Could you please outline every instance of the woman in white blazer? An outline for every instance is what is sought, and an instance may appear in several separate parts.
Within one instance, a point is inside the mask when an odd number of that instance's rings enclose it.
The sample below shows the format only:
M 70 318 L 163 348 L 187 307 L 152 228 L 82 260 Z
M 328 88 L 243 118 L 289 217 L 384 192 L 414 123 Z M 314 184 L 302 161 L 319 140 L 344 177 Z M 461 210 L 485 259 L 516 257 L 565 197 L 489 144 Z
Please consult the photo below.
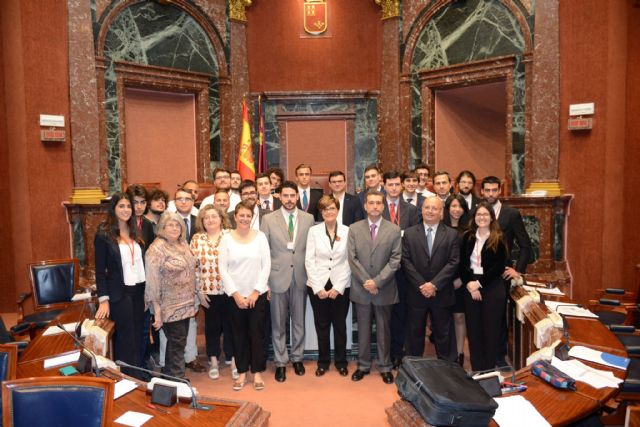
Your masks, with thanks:
M 323 222 L 311 227 L 308 232 L 305 262 L 308 277 L 307 284 L 314 316 L 315 327 L 318 339 L 319 354 L 317 368 L 315 375 L 320 376 L 324 375 L 330 366 L 330 330 L 333 325 L 334 333 L 334 355 L 336 369 L 343 376 L 348 376 L 346 353 L 346 318 L 349 307 L 349 291 L 351 274 L 347 256 L 348 227 L 338 223 L 337 218 L 339 211 L 339 201 L 329 196 L 323 196 L 319 201 L 317 207 L 323 218 Z

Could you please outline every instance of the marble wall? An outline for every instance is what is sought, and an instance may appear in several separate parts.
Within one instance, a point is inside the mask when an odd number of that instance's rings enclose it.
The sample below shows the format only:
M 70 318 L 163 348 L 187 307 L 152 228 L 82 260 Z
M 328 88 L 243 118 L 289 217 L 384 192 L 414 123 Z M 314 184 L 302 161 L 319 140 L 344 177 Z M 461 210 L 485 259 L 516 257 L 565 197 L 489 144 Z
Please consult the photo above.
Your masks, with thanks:
M 425 151 L 422 142 L 422 120 L 420 84 L 416 77 L 418 71 L 431 69 L 507 55 L 515 55 L 516 61 L 513 80 L 512 165 L 512 193 L 520 194 L 524 191 L 525 117 L 525 69 L 523 61 L 527 43 L 524 38 L 519 22 L 510 10 L 498 0 L 469 0 L 464 2 L 453 2 L 441 9 L 424 25 L 417 40 L 411 61 L 411 155 L 413 164 L 426 160 L 422 158 Z M 533 16 L 528 16 L 528 24 L 533 25 Z
M 362 187 L 365 166 L 378 162 L 377 109 L 377 99 L 341 99 L 320 101 L 294 100 L 263 101 L 265 139 L 267 146 L 267 161 L 269 167 L 279 166 L 280 158 L 280 138 L 276 113 L 281 112 L 301 112 L 318 115 L 354 111 L 356 115 L 355 124 L 354 176 L 347 177 L 358 187 Z M 252 133 L 254 140 L 254 149 L 258 150 L 258 129 L 256 120 Z M 254 111 L 257 111 L 257 101 L 254 105 Z M 256 150 L 255 158 L 258 159 Z
M 109 191 L 117 191 L 121 187 L 121 166 L 119 112 L 115 66 L 114 61 L 125 61 L 140 64 L 173 68 L 195 72 L 211 74 L 209 90 L 210 150 L 212 165 L 220 161 L 220 98 L 218 92 L 218 65 L 214 48 L 207 34 L 196 20 L 184 10 L 172 5 L 163 5 L 156 2 L 135 3 L 121 11 L 110 25 L 104 42 L 105 72 L 105 93 L 106 129 Z

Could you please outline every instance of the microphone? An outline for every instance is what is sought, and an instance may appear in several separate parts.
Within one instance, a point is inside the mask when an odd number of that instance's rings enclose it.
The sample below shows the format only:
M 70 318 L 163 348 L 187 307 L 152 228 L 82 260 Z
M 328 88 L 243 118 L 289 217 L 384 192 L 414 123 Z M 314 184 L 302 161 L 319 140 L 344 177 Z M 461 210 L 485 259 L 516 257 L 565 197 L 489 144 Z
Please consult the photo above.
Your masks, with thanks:
M 581 307 L 581 305 L 569 304 L 560 304 L 555 307 L 555 312 L 561 316 L 563 324 L 563 339 L 564 343 L 560 346 L 556 348 L 555 352 L 555 356 L 560 360 L 565 361 L 569 359 L 569 351 L 571 348 L 570 344 L 569 325 L 567 319 L 566 314 L 560 313 L 559 308 L 564 306 L 565 307 Z
M 100 377 L 100 374 L 96 357 L 94 353 L 89 349 L 75 336 L 68 332 L 60 322 L 61 321 L 57 320 L 55 325 L 59 328 L 73 340 L 76 345 L 82 349 L 78 362 L 78 366 L 83 365 L 87 362 L 82 361 L 82 357 L 86 357 L 84 351 L 88 352 L 91 357 L 90 366 L 90 370 L 95 373 L 95 377 Z M 87 370 L 83 369 L 79 369 L 82 372 Z
M 194 390 L 190 382 L 186 379 L 181 378 L 157 372 L 129 364 L 120 360 L 116 360 L 115 363 L 117 366 L 124 367 L 129 369 L 138 370 L 149 374 L 156 377 L 163 377 L 170 380 L 187 384 L 191 392 L 192 396 L 192 401 L 190 407 L 195 409 L 204 410 L 206 411 L 211 410 L 212 407 L 207 405 L 203 405 L 197 402 L 197 398 Z

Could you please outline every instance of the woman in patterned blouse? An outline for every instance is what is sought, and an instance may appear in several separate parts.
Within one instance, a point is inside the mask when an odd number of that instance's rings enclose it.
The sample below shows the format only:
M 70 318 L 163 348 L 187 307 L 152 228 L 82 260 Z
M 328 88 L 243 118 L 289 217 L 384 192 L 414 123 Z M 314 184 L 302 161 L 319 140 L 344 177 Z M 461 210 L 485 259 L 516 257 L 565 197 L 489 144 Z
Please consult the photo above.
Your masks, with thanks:
M 167 343 L 163 373 L 177 377 L 184 378 L 185 365 L 184 354 L 190 318 L 195 316 L 196 312 L 195 304 L 196 288 L 195 274 L 197 259 L 192 253 L 186 241 L 186 225 L 177 213 L 165 212 L 162 216 L 157 226 L 157 237 L 146 252 L 146 271 L 147 283 L 145 291 L 145 302 L 154 309 L 154 321 L 153 325 L 156 330 L 162 328 L 167 339 Z
M 213 380 L 219 378 L 218 360 L 221 352 L 220 339 L 223 334 L 225 342 L 225 349 L 231 340 L 231 325 L 228 318 L 226 307 L 228 298 L 225 294 L 220 275 L 218 263 L 218 247 L 223 234 L 231 227 L 226 215 L 221 209 L 209 204 L 200 208 L 196 222 L 197 232 L 193 237 L 190 244 L 192 252 L 199 260 L 199 264 L 196 270 L 196 282 L 200 303 L 204 307 L 205 319 L 205 334 L 207 355 L 210 361 L 209 376 Z M 232 368 L 232 377 L 237 378 L 238 374 L 234 364 Z M 226 350 L 224 355 L 228 358 L 232 356 Z

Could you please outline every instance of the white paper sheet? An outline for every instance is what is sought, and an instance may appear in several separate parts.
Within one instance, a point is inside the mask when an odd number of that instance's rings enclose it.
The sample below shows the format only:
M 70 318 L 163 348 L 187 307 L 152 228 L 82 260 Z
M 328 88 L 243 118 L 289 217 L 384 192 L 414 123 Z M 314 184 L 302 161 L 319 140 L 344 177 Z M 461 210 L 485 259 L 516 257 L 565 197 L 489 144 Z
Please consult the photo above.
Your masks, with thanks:
M 122 379 L 115 384 L 114 393 L 114 400 L 115 400 L 124 395 L 136 389 L 138 384 L 133 381 L 126 379 Z
M 575 359 L 572 360 L 562 361 L 557 358 L 553 357 L 552 361 L 552 365 L 577 381 L 583 382 L 595 388 L 606 388 L 604 387 L 618 388 L 618 385 L 624 381 L 616 377 L 615 377 L 611 371 L 606 371 L 600 370 L 590 367 Z
M 137 427 L 141 426 L 153 417 L 152 415 L 148 414 L 141 413 L 133 411 L 128 411 L 113 422 L 128 426 Z
M 593 362 L 618 369 L 626 370 L 630 362 L 630 359 L 599 351 L 583 346 L 573 346 L 569 352 L 569 356 Z
M 44 368 L 46 369 L 58 366 L 74 363 L 78 361 L 80 354 L 80 350 L 72 353 L 52 358 L 46 359 L 44 361 Z
M 65 333 L 57 326 L 50 326 L 43 332 L 43 336 L 47 336 L 60 334 Z M 75 334 L 75 330 L 77 326 L 78 322 L 73 322 L 71 323 L 67 323 L 62 325 L 66 331 L 72 334 Z
M 507 397 L 497 398 L 494 399 L 499 405 L 493 418 L 501 427 L 552 427 L 530 402 L 520 395 L 515 395 Z
M 552 288 L 539 287 L 533 286 L 524 285 L 523 287 L 528 291 L 532 291 L 534 290 L 538 292 L 538 293 L 552 295 L 564 296 L 565 294 L 556 287 Z
M 91 299 L 91 292 L 84 292 L 82 293 L 77 293 L 72 296 L 71 300 L 75 302 L 75 301 L 79 301 Z
M 564 315 L 576 317 L 597 318 L 599 317 L 589 310 L 584 308 L 580 307 L 576 304 L 569 303 L 565 302 L 549 301 L 545 301 L 545 305 L 551 310 Z

